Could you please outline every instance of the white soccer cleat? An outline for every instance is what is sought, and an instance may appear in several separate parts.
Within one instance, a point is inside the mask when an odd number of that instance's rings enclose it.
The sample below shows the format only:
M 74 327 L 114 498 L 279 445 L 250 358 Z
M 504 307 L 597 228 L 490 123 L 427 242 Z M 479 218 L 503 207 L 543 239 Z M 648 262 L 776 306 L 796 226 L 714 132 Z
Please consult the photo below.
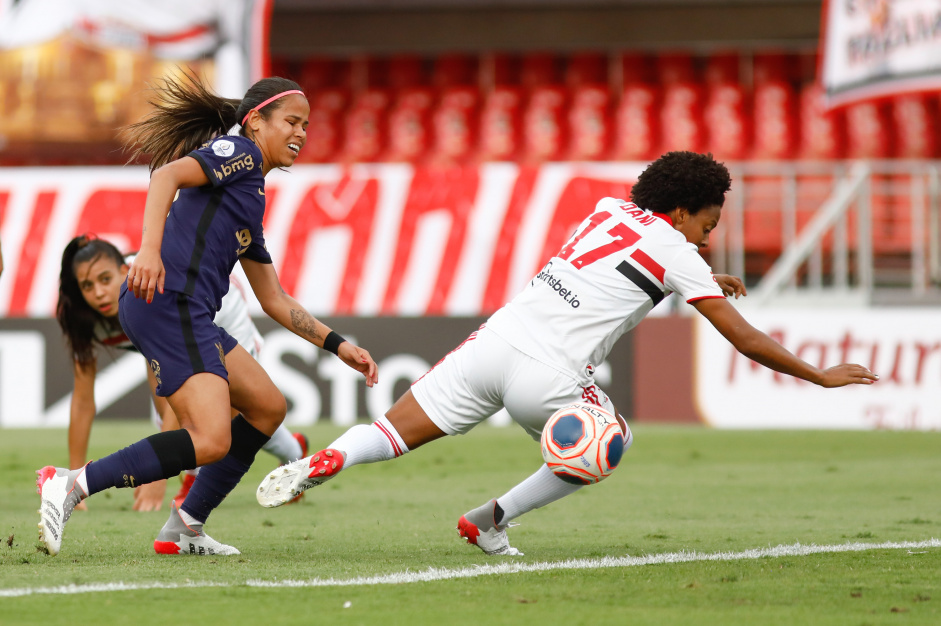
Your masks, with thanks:
M 320 451 L 311 456 L 280 466 L 268 474 L 260 484 L 256 492 L 256 498 L 259 504 L 269 508 L 276 507 L 289 502 L 308 489 L 324 483 L 342 470 L 345 460 L 342 451 L 328 448 Z
M 159 554 L 169 554 L 173 555 L 188 554 L 203 556 L 210 555 L 220 555 L 225 556 L 242 554 L 235 547 L 220 543 L 207 535 L 203 530 L 203 524 L 197 523 L 187 524 L 183 519 L 177 506 L 173 502 L 169 519 L 160 532 L 154 543 L 155 552 Z
M 475 545 L 488 555 L 515 556 L 523 556 L 523 553 L 509 544 L 506 529 L 518 524 L 497 525 L 493 519 L 494 501 L 469 512 L 460 518 L 457 527 L 458 534 L 470 544 Z
M 59 553 L 65 526 L 75 507 L 79 503 L 87 496 L 80 485 L 76 485 L 76 478 L 84 471 L 84 467 L 76 470 L 47 466 L 37 471 L 37 492 L 41 495 L 39 531 L 39 537 L 49 555 L 54 556 Z

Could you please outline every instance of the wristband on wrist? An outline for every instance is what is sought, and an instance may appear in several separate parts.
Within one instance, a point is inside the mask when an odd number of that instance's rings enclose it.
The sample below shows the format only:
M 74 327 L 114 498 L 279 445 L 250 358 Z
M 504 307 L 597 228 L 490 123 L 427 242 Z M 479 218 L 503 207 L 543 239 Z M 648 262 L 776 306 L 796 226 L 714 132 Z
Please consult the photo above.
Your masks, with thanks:
M 324 340 L 323 347 L 326 350 L 336 355 L 338 354 L 338 349 L 341 344 L 346 341 L 343 337 L 334 331 L 330 331 Z

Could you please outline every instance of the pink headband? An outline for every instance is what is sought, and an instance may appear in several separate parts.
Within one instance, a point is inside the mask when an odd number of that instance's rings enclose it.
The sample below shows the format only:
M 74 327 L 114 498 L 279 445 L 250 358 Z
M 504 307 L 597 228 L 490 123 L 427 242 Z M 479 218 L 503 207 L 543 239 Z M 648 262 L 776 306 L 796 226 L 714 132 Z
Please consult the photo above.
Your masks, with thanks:
M 244 117 L 241 123 L 244 126 L 252 110 L 258 111 L 274 101 L 286 95 L 297 94 L 304 95 L 303 91 L 299 90 L 289 90 L 277 94 L 264 101 L 260 104 L 248 111 Z

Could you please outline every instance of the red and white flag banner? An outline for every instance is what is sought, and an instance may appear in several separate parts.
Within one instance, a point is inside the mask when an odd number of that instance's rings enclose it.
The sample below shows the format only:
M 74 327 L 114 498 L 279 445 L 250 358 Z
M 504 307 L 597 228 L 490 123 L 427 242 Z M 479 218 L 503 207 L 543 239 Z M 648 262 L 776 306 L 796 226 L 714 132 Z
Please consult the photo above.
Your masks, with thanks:
M 394 164 L 357 165 L 353 167 L 302 165 L 270 173 L 266 186 L 267 210 L 265 220 L 266 242 L 284 288 L 317 315 L 483 316 L 500 307 L 534 276 L 540 265 L 556 251 L 603 196 L 629 197 L 630 188 L 646 163 L 558 163 L 528 168 L 509 163 L 490 163 L 475 167 L 443 169 Z M 119 168 L 21 168 L 0 170 L 0 231 L 5 267 L 0 286 L 0 317 L 47 317 L 54 316 L 62 251 L 72 236 L 91 231 L 129 252 L 139 247 L 148 176 L 146 168 Z
M 825 0 L 821 35 L 822 63 L 822 79 L 828 106 L 835 107 L 858 101 L 906 93 L 941 89 L 941 5 L 935 0 Z

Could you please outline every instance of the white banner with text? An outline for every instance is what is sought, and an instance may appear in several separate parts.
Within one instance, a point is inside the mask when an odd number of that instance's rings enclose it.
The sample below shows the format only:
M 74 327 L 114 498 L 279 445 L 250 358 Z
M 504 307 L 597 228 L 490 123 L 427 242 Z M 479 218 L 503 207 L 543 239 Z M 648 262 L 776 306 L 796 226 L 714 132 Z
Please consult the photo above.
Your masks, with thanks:
M 713 426 L 725 428 L 814 429 L 888 429 L 941 430 L 941 310 L 935 308 L 887 309 L 778 310 L 772 311 L 744 310 L 746 319 L 802 359 L 822 369 L 845 362 L 863 364 L 881 377 L 876 384 L 827 389 L 772 371 L 742 356 L 703 318 L 695 321 L 695 399 L 703 420 Z

